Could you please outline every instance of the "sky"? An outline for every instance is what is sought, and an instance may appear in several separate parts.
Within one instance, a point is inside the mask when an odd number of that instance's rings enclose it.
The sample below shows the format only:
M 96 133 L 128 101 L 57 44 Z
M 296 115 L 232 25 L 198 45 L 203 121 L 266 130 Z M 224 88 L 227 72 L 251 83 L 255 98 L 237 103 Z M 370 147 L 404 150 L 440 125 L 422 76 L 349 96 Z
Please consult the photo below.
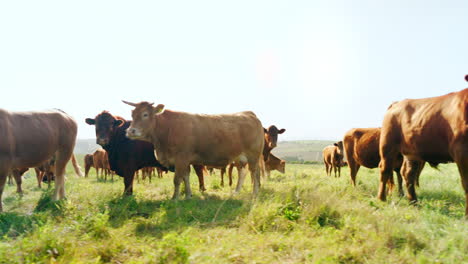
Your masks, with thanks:
M 87 125 L 83 119 L 95 116 L 103 110 L 131 119 L 131 108 L 120 100 L 162 103 L 170 110 L 209 114 L 230 113 L 250 110 L 255 112 L 265 127 L 273 124 L 287 130 L 279 140 L 341 139 L 347 130 L 358 127 L 379 127 L 388 106 L 393 102 L 407 98 L 421 98 L 441 95 L 468 87 L 464 77 L 468 72 L 468 1 L 403 0 L 381 1 L 372 0 L 340 1 L 329 0 L 289 1 L 218 1 L 0 1 L 0 108 L 12 111 L 25 111 L 58 108 L 73 116 L 79 124 L 78 139 L 95 138 L 94 127 Z

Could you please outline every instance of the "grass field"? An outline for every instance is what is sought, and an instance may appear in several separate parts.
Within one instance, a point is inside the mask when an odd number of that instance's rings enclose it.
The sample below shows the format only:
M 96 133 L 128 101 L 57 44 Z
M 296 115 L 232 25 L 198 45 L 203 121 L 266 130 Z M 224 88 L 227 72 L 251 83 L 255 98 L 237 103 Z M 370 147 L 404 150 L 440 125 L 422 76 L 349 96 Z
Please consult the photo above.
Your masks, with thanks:
M 288 165 L 286 174 L 273 173 L 271 179 L 263 184 L 258 198 L 252 201 L 250 181 L 248 179 L 241 194 L 232 197 L 230 187 L 219 187 L 219 177 L 206 177 L 208 192 L 199 193 L 195 174 L 191 178 L 194 197 L 190 200 L 170 201 L 173 187 L 171 174 L 162 179 L 136 184 L 134 197 L 122 197 L 123 185 L 121 177 L 112 182 L 97 182 L 93 172 L 89 178 L 77 178 L 70 170 L 66 185 L 67 199 L 59 202 L 50 201 L 50 191 L 37 189 L 33 174 L 25 179 L 23 197 L 15 195 L 15 186 L 7 186 L 4 198 L 5 212 L 0 215 L 0 263 L 459 263 L 468 262 L 468 224 L 464 219 L 464 197 L 456 165 L 441 165 L 439 171 L 426 167 L 421 177 L 421 186 L 418 190 L 420 204 L 414 207 L 394 193 L 386 203 L 375 199 L 378 182 L 378 170 L 361 169 L 358 175 L 358 187 L 354 188 L 349 185 L 349 171 L 345 169 L 341 178 L 326 177 L 322 165 Z

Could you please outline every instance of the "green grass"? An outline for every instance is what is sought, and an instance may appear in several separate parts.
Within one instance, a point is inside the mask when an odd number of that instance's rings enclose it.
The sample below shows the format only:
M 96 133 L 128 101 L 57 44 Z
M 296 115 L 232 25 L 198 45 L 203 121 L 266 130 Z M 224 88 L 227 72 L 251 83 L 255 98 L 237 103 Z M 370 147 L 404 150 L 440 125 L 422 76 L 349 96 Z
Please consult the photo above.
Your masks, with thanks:
M 341 178 L 327 177 L 322 165 L 288 165 L 286 174 L 272 173 L 272 178 L 263 184 L 257 199 L 252 200 L 250 182 L 247 178 L 242 194 L 232 196 L 230 187 L 220 187 L 219 176 L 206 177 L 207 193 L 199 193 L 197 179 L 193 173 L 191 179 L 194 196 L 191 200 L 170 201 L 173 189 L 172 175 L 135 185 L 133 197 L 122 197 L 123 185 L 121 177 L 112 182 L 97 182 L 93 170 L 89 178 L 77 178 L 70 170 L 66 185 L 67 199 L 59 202 L 50 201 L 51 191 L 35 188 L 35 178 L 31 174 L 24 182 L 24 195 L 20 197 L 15 192 L 15 186 L 7 186 L 4 198 L 4 213 L 0 214 L 0 263 L 376 263 L 468 263 L 468 224 L 464 219 L 464 197 L 458 173 L 454 165 L 442 165 L 438 171 L 427 167 L 420 178 L 421 186 L 417 191 L 421 200 L 417 206 L 410 205 L 406 199 L 398 197 L 395 191 L 385 203 L 375 199 L 378 182 L 378 170 L 361 169 L 358 175 L 358 186 L 354 189 L 349 182 L 349 173 L 346 167 Z

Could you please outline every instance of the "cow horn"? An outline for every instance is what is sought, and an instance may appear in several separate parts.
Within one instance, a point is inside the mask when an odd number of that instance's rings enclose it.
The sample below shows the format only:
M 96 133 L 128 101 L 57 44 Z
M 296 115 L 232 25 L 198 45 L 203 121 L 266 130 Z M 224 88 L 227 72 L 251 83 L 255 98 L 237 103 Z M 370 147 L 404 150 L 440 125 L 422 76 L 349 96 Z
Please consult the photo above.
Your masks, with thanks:
M 123 100 L 122 101 L 122 102 L 131 106 L 137 107 L 136 106 L 138 105 L 134 103 L 133 103 Z

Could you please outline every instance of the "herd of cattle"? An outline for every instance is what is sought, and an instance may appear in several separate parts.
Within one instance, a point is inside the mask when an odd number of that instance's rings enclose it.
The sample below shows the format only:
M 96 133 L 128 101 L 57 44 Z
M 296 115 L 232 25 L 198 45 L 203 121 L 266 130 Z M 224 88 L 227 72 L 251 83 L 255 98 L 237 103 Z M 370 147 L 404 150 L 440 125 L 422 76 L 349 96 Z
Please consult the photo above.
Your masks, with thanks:
M 276 147 L 278 136 L 286 131 L 273 126 L 265 129 L 254 113 L 249 111 L 231 114 L 213 115 L 196 114 L 167 110 L 162 104 L 156 105 L 147 102 L 133 103 L 122 101 L 134 107 L 131 121 L 104 111 L 93 118 L 86 118 L 85 123 L 95 126 L 96 142 L 103 148 L 85 156 L 85 177 L 93 166 L 98 174 L 105 178 L 116 174 L 124 178 L 124 194 L 133 194 L 133 179 L 140 169 L 144 175 L 151 176 L 156 168 L 160 176 L 165 172 L 174 171 L 174 188 L 173 199 L 178 199 L 180 192 L 180 185 L 184 182 L 186 199 L 192 196 L 189 179 L 191 165 L 198 176 L 200 190 L 204 191 L 204 173 L 208 170 L 221 169 L 221 185 L 224 185 L 224 173 L 228 171 L 230 186 L 232 182 L 232 171 L 235 166 L 239 175 L 235 192 L 241 190 L 247 171 L 251 174 L 254 195 L 258 192 L 260 185 L 260 173 L 277 169 L 284 174 L 285 162 L 271 154 L 271 150 Z M 457 163 L 468 205 L 468 88 L 461 91 L 437 97 L 418 99 L 408 99 L 394 103 L 388 108 L 381 128 L 355 128 L 345 133 L 344 140 L 324 149 L 323 153 L 327 174 L 331 174 L 332 170 L 339 175 L 345 159 L 350 170 L 352 184 L 356 185 L 356 175 L 360 167 L 374 168 L 379 167 L 381 176 L 378 194 L 378 198 L 385 201 L 387 184 L 390 190 L 394 185 L 392 174 L 394 170 L 398 177 L 399 193 L 403 195 L 402 183 L 404 179 L 410 201 L 416 202 L 415 185 L 419 184 L 419 176 L 426 161 L 433 167 L 440 163 L 453 162 Z M 3 190 L 8 174 L 12 174 L 17 184 L 17 191 L 21 192 L 21 175 L 29 168 L 36 168 L 39 188 L 45 174 L 50 181 L 50 174 L 55 176 L 54 199 L 65 198 L 64 180 L 65 167 L 70 158 L 77 175 L 83 175 L 73 153 L 77 132 L 77 124 L 70 116 L 60 110 L 41 112 L 11 112 L 0 109 L 0 135 L 4 140 L 0 141 L 0 211 Z M 468 217 L 468 206 L 465 213 Z

